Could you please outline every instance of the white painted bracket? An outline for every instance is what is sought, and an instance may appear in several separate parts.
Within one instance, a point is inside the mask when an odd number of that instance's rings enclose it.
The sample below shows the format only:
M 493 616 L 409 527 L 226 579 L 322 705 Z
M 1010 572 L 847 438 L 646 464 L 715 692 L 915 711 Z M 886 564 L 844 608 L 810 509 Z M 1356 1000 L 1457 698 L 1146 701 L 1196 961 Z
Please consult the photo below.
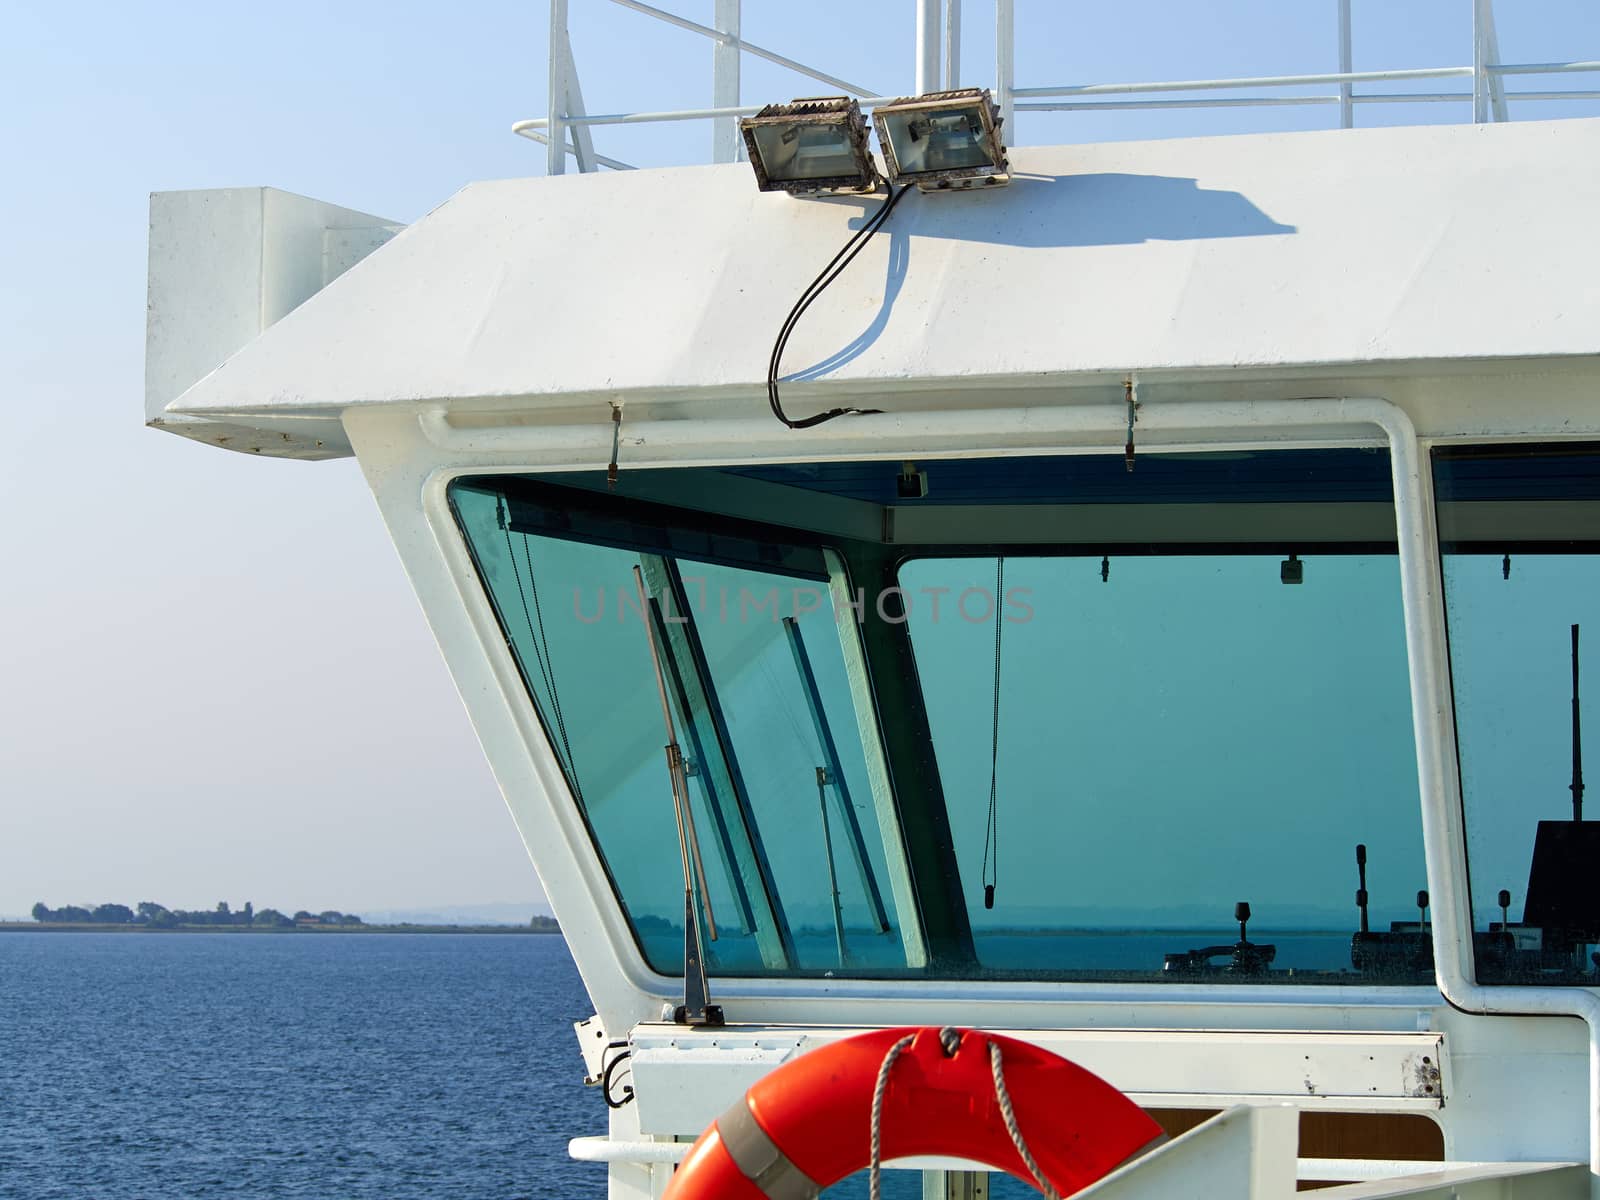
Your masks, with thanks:
M 1403 1179 L 1382 1179 L 1317 1190 L 1317 1196 L 1329 1200 L 1514 1200 L 1590 1200 L 1592 1180 L 1588 1165 L 1568 1163 L 1470 1163 L 1440 1165 L 1440 1170 L 1412 1175 Z
M 585 1065 L 584 1085 L 597 1087 L 602 1081 L 606 1063 L 607 1035 L 600 1017 L 595 1015 L 585 1020 L 574 1022 L 574 1030 Z
M 326 458 L 349 454 L 338 420 L 303 422 L 303 429 L 273 432 L 169 413 L 166 406 L 265 330 L 398 233 L 404 227 L 383 218 L 270 188 L 259 187 L 155 193 L 151 195 L 145 393 L 145 423 L 226 448 L 281 457 Z
M 1296 1194 L 1297 1110 L 1291 1105 L 1232 1108 L 1122 1167 L 1078 1194 L 1081 1200 L 1169 1200 L 1174 1197 L 1228 1197 L 1234 1200 L 1290 1200 Z

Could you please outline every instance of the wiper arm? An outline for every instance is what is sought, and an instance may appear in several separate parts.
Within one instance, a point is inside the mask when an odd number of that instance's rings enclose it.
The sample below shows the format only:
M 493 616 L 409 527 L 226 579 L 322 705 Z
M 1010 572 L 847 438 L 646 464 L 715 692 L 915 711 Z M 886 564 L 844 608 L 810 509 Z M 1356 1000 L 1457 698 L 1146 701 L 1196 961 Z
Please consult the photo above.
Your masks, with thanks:
M 783 624 L 802 687 L 802 691 L 824 759 L 827 783 L 832 784 L 844 819 L 844 834 L 855 861 L 874 927 L 881 933 L 888 933 L 891 927 L 849 791 L 841 759 L 828 720 L 822 697 L 797 620 L 793 617 L 784 617 Z M 826 803 L 823 799 L 824 834 L 829 843 L 829 866 L 833 871 L 833 859 L 827 826 Z M 824 780 L 819 768 L 819 782 Z
M 722 1025 L 723 1017 L 721 1007 L 710 1003 L 699 933 L 694 890 L 697 880 L 710 937 L 716 939 L 714 919 L 693 821 L 682 752 L 676 736 L 662 665 L 641 568 L 636 565 L 633 569 L 667 736 L 665 751 L 673 799 L 684 885 L 684 1003 L 675 1014 L 677 1022 L 692 1025 Z

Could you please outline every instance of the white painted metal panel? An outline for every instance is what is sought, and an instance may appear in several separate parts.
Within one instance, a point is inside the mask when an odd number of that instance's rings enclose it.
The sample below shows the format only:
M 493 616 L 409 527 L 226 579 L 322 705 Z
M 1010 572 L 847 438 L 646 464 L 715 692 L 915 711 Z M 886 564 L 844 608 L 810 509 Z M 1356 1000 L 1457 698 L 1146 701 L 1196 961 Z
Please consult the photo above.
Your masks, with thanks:
M 652 1046 L 635 1042 L 629 1064 L 632 1071 L 640 1127 L 645 1133 L 694 1136 L 699 1134 L 710 1122 L 769 1072 L 812 1044 L 803 1039 L 761 1039 L 735 1038 L 714 1046 L 709 1038 L 697 1044 L 672 1045 L 669 1040 Z
M 1477 1163 L 1469 1164 L 1445 1164 L 1441 1169 L 1425 1174 L 1357 1183 L 1321 1190 L 1319 1196 L 1331 1200 L 1387 1200 L 1404 1197 L 1408 1200 L 1590 1200 L 1593 1182 L 1588 1170 L 1582 1165 L 1559 1163 Z
M 266 187 L 153 193 L 150 203 L 149 274 L 145 386 L 147 423 L 231 448 L 291 457 L 326 458 L 350 452 L 334 413 L 296 434 L 263 433 L 243 423 L 225 427 L 166 412 L 167 404 L 278 320 L 397 233 L 401 227 L 381 218 Z
M 1227 1197 L 1242 1200 L 1292 1200 L 1296 1191 L 1296 1112 L 1289 1107 L 1238 1108 L 1225 1112 L 1116 1170 L 1076 1195 L 1088 1200 L 1154 1200 L 1159 1197 Z
M 1238 1103 L 1295 1102 L 1299 1107 L 1434 1111 L 1443 1108 L 1446 1088 L 1444 1038 L 1440 1033 L 1302 1033 L 1205 1030 L 1034 1030 L 1007 1031 L 1084 1067 L 1143 1104 L 1155 1107 L 1218 1107 Z M 694 1135 L 769 1071 L 792 1057 L 861 1032 L 845 1028 L 688 1030 L 681 1027 L 646 1025 L 633 1031 L 631 1065 L 642 1130 L 659 1135 Z
M 1600 353 L 1600 245 L 1591 232 L 1600 203 L 1600 120 L 1498 126 L 1379 129 L 1017 150 L 1015 184 L 989 193 L 911 198 L 798 327 L 785 364 L 827 378 L 795 389 L 904 389 L 941 379 L 959 390 L 1009 381 L 1092 379 L 1131 371 L 1180 374 L 1406 364 Z M 612 396 L 759 395 L 773 335 L 795 297 L 876 201 L 761 194 L 741 165 L 472 184 L 349 278 L 320 293 L 179 399 L 173 411 L 235 420 L 241 414 L 309 416 L 348 406 L 420 401 L 593 406 Z

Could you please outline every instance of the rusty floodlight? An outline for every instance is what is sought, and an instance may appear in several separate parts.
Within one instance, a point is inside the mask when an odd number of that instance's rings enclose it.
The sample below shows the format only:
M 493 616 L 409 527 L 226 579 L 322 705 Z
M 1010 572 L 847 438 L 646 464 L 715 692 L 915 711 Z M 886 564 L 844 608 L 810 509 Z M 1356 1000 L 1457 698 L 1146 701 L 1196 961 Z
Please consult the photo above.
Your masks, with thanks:
M 1009 182 L 1007 154 L 1000 131 L 1001 117 L 988 89 L 970 88 L 898 99 L 874 109 L 874 120 L 891 184 L 916 184 L 922 192 L 1002 185 Z
M 820 193 L 869 193 L 877 190 L 881 181 L 868 146 L 868 130 L 858 102 L 850 97 L 800 98 L 788 104 L 767 105 L 757 115 L 741 120 L 740 127 L 761 191 L 784 190 L 794 194 Z

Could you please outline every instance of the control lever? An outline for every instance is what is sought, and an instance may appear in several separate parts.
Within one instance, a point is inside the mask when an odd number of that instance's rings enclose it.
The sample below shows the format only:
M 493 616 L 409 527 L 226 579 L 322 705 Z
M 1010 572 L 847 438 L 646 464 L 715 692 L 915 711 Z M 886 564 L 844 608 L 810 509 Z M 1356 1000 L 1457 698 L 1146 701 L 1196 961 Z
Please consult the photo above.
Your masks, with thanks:
M 1241 901 L 1235 904 L 1234 918 L 1239 924 L 1239 941 L 1232 945 L 1217 945 L 1164 955 L 1163 971 L 1178 974 L 1201 974 L 1209 972 L 1224 971 L 1240 974 L 1265 974 L 1275 958 L 1276 946 L 1271 944 L 1254 944 L 1247 940 L 1247 924 L 1251 916 L 1249 902 Z M 1225 958 L 1229 961 L 1225 964 L 1216 964 L 1211 960 Z
M 1358 869 L 1358 887 L 1356 898 L 1359 915 L 1359 929 L 1351 938 L 1351 964 L 1356 970 L 1368 975 L 1389 976 L 1431 973 L 1433 966 L 1432 945 L 1427 922 L 1429 899 L 1426 889 L 1415 894 L 1420 916 L 1418 923 L 1392 922 L 1389 932 L 1372 932 L 1369 927 L 1368 896 L 1366 874 L 1367 856 L 1365 844 L 1357 844 L 1356 861 Z
M 1356 903 L 1359 915 L 1359 932 L 1363 935 L 1369 934 L 1368 903 L 1368 893 L 1366 885 L 1366 874 L 1367 852 L 1365 844 L 1357 844 L 1355 852 L 1358 871 L 1358 888 L 1356 894 Z

